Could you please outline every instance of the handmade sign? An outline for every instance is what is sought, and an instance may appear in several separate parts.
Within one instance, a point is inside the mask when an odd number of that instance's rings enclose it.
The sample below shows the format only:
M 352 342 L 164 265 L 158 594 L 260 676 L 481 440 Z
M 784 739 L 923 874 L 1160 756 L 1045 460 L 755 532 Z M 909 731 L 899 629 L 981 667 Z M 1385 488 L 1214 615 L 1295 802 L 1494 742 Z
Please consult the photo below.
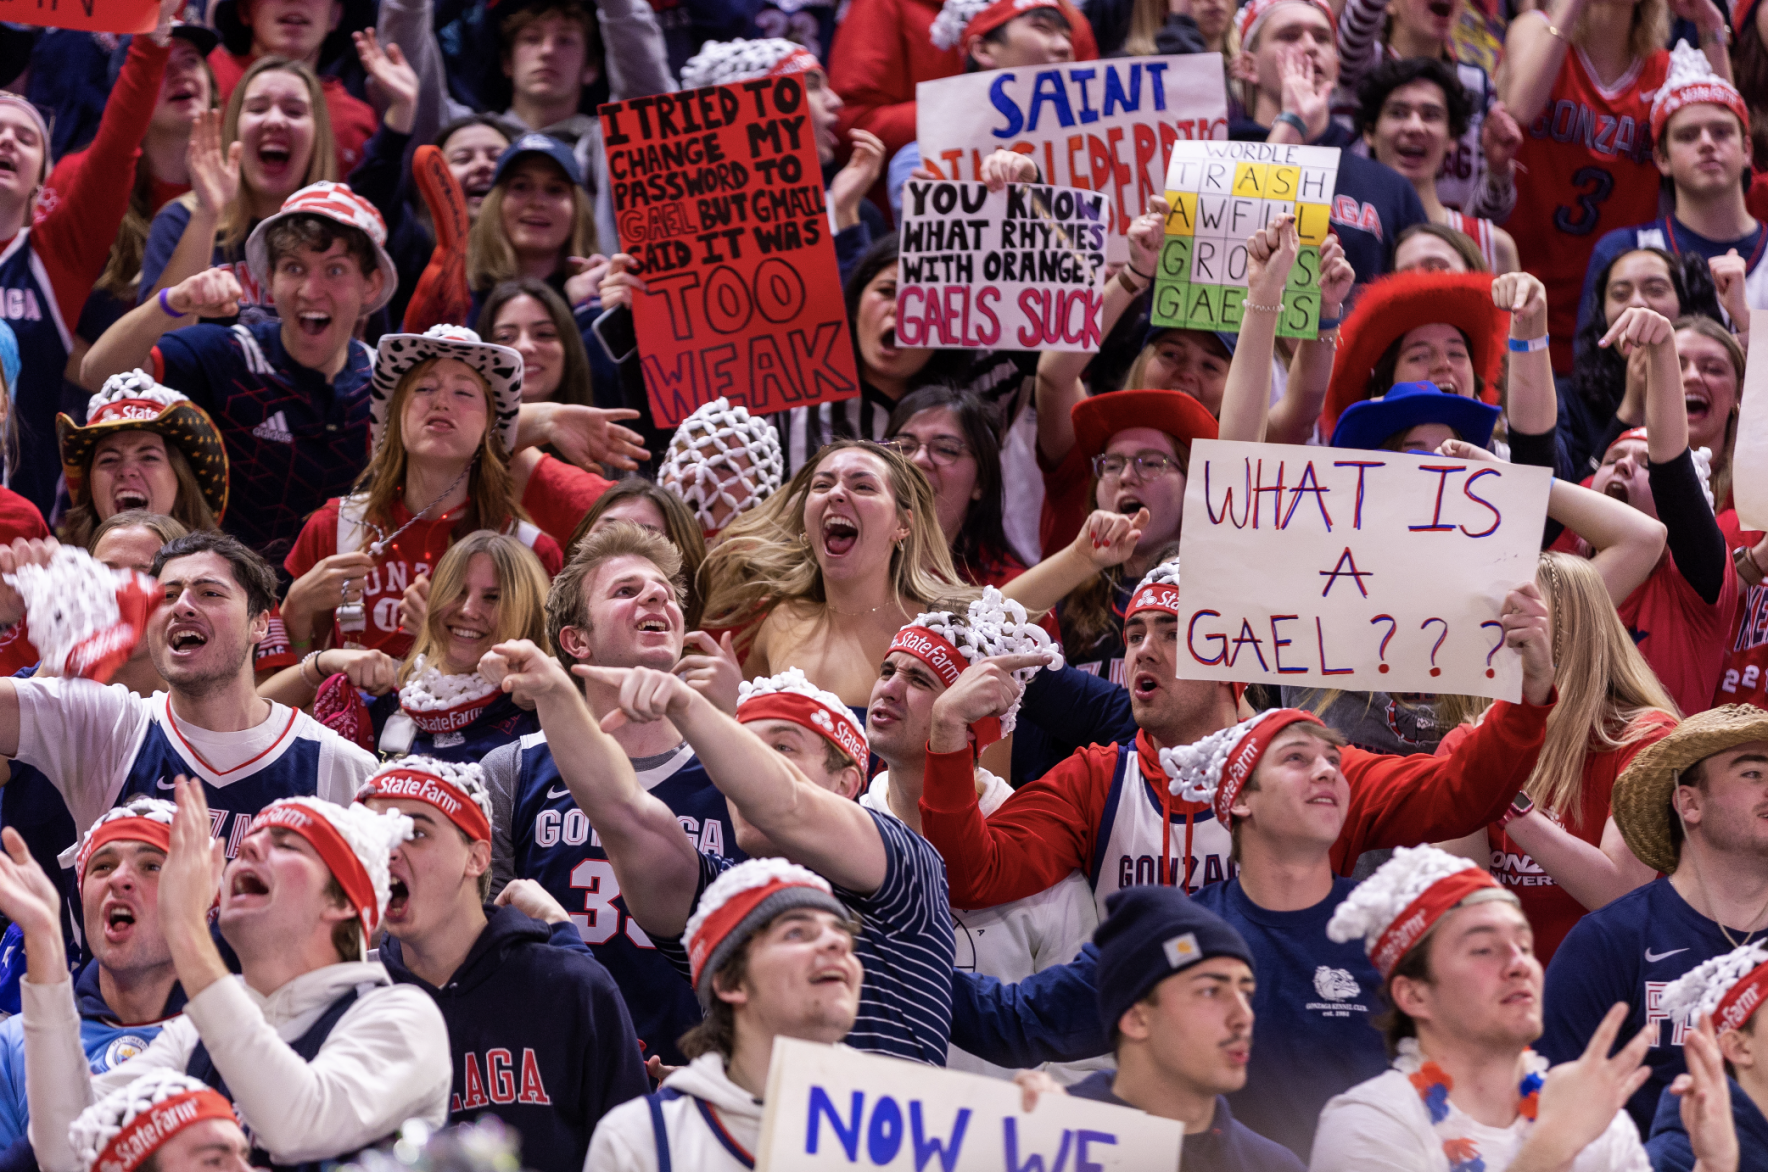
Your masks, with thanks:
M 773 1046 L 756 1167 L 764 1172 L 825 1172 L 832 1167 L 967 1172 L 1038 1169 L 1097 1172 L 1133 1172 L 1179 1168 L 1184 1125 L 1126 1108 L 1060 1094 L 1041 1095 L 1032 1113 L 1023 1112 L 1022 1093 L 1015 1083 L 779 1036 Z
M 1109 258 L 1115 261 L 1127 258 L 1126 227 L 1162 189 L 1169 151 L 1181 140 L 1227 138 L 1227 106 L 1221 55 L 1198 54 L 1181 57 L 1149 57 L 1067 63 L 1041 69 L 1021 68 L 976 72 L 919 83 L 916 88 L 918 141 L 922 164 L 943 179 L 979 180 L 982 161 L 1000 147 L 1033 157 L 1043 182 L 1107 194 Z
M 1098 351 L 1101 340 L 1102 299 L 1097 277 L 1105 262 L 1107 196 L 1080 189 L 1014 183 L 995 193 L 979 182 L 911 180 L 905 185 L 898 271 L 896 332 L 899 343 L 910 347 Z
M 1743 530 L 1768 530 L 1768 355 L 1759 351 L 1747 363 L 1731 467 L 1733 471 L 1732 493 L 1740 525 Z M 1768 330 L 1768 310 L 1751 310 L 1751 327 L 1761 323 Z
M 89 32 L 135 34 L 151 32 L 158 26 L 160 4 L 155 0 L 0 0 L 0 20 L 29 25 L 73 29 Z
M 1411 454 L 1205 440 L 1192 445 L 1181 539 L 1182 578 L 1177 673 L 1180 677 L 1369 691 L 1474 694 L 1515 701 L 1521 696 L 1521 657 L 1505 645 L 1500 613 L 1507 592 L 1534 579 L 1551 475 L 1547 468 Z
M 795 75 L 639 98 L 600 107 L 612 199 L 622 249 L 634 256 L 647 287 L 634 297 L 632 318 L 654 422 L 673 427 L 700 406 L 722 396 L 758 415 L 854 396 L 860 392 L 805 88 Z
M 1337 176 L 1339 148 L 1248 142 L 1183 142 L 1175 144 L 1167 172 L 1165 197 L 1171 208 L 1156 276 L 1151 315 L 1156 326 L 1238 333 L 1248 278 L 1247 238 L 1281 214 L 1295 214 L 1302 246 L 1283 293 L 1277 335 L 1311 339 L 1317 337 L 1320 299 L 1320 248 L 1329 230 L 1329 213 Z

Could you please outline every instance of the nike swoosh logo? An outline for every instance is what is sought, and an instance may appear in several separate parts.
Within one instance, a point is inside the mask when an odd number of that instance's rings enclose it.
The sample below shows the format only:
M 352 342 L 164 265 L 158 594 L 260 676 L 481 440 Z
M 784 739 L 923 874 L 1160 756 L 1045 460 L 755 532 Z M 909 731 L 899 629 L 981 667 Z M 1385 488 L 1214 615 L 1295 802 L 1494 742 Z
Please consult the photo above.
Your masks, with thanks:
M 1644 953 L 1644 958 L 1647 963 L 1654 963 L 1689 950 L 1686 947 L 1659 953 L 1655 953 L 1647 947 Z
M 556 787 L 548 790 L 547 799 L 552 800 L 562 797 L 569 797 L 569 792 L 568 787 Z
M 176 786 L 175 781 L 161 780 L 155 783 L 158 789 L 170 791 L 175 790 Z

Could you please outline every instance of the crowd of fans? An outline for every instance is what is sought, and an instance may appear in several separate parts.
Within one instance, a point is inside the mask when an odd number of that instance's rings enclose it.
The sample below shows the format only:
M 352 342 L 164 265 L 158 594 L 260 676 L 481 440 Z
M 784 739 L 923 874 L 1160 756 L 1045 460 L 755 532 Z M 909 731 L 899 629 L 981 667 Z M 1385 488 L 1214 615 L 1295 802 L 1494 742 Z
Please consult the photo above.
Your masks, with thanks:
M 1753 1013 L 1768 995 L 1768 537 L 1739 523 L 1733 487 L 1764 472 L 1735 450 L 1752 314 L 1768 296 L 1768 9 L 1709 0 L 674 0 L 162 0 L 152 34 L 0 25 L 0 915 L 0 1172 L 208 1172 L 347 1163 L 398 1134 L 496 1116 L 534 1172 L 753 1168 L 775 1038 L 799 1038 L 1018 1082 L 1027 1111 L 1052 1094 L 1116 1104 L 1183 1124 L 1186 1170 L 1768 1170 L 1768 1058 Z M 1341 148 L 1314 339 L 1275 336 L 1302 245 L 1293 215 L 1254 231 L 1237 334 L 1154 326 L 1150 292 L 1172 207 L 1153 197 L 1100 277 L 1097 353 L 913 349 L 894 330 L 902 188 L 940 173 L 918 146 L 917 84 L 966 73 L 1151 55 L 1217 54 L 1232 139 Z M 1199 439 L 1322 445 L 1540 465 L 1553 473 L 1537 571 L 1504 596 L 1498 623 L 1523 672 L 1519 700 L 1231 684 L 1181 678 L 1179 540 L 1192 446 Z M 763 415 L 720 397 L 673 427 L 653 416 L 632 316 L 647 280 L 619 242 L 600 104 L 782 76 L 801 83 L 860 386 L 855 396 Z M 977 147 L 986 184 L 1043 182 L 1036 156 Z

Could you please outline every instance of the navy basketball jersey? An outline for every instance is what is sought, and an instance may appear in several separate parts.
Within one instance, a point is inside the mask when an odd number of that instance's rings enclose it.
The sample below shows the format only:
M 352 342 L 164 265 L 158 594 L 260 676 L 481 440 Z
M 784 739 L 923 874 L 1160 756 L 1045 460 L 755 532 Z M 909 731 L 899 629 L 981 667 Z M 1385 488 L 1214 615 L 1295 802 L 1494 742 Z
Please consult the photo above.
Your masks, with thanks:
M 626 1001 L 636 1033 L 647 1055 L 658 1054 L 671 1065 L 686 1062 L 676 1045 L 681 1035 L 698 1023 L 703 1015 L 693 990 L 627 912 L 614 871 L 596 833 L 560 778 L 543 733 L 522 737 L 519 754 L 519 782 L 510 826 L 516 876 L 537 880 L 566 908 L 584 941 L 614 979 Z M 736 861 L 741 859 L 725 798 L 714 786 L 686 743 L 663 762 L 638 773 L 639 782 L 673 811 L 698 851 Z
M 47 270 L 31 241 L 31 228 L 22 229 L 0 253 L 0 314 L 16 334 L 23 365 L 11 397 L 17 416 L 21 458 L 8 479 L 8 486 L 30 500 L 47 517 L 54 507 L 60 469 L 55 427 L 56 414 L 61 410 L 62 377 L 72 346 L 72 335 L 61 314 Z

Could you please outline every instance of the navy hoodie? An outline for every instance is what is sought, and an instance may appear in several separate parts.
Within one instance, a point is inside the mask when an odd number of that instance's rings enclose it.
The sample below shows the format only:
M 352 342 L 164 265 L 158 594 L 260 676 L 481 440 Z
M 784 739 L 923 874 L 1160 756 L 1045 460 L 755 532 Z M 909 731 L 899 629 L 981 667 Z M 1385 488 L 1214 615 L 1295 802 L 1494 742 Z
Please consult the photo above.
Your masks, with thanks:
M 1233 1118 L 1227 1098 L 1218 1095 L 1215 1101 L 1215 1111 L 1208 1131 L 1186 1135 L 1183 1146 L 1182 1159 L 1185 1172 L 1305 1172 L 1305 1167 L 1294 1154 L 1282 1146 L 1257 1134 Z M 1116 1095 L 1112 1089 L 1116 1071 L 1095 1072 L 1068 1089 L 1071 1096 L 1127 1107 L 1131 1106 Z
M 513 908 L 485 905 L 488 923 L 448 983 L 438 990 L 405 967 L 399 942 L 388 937 L 378 955 L 395 982 L 417 985 L 433 996 L 447 1024 L 455 1075 L 448 1123 L 458 1124 L 487 1111 L 520 1133 L 523 1167 L 541 1172 L 582 1172 L 592 1132 L 604 1114 L 614 1107 L 649 1090 L 636 1037 L 624 1003 L 608 971 L 581 946 L 553 945 L 553 930 Z M 567 921 L 559 933 L 576 943 L 576 929 Z

